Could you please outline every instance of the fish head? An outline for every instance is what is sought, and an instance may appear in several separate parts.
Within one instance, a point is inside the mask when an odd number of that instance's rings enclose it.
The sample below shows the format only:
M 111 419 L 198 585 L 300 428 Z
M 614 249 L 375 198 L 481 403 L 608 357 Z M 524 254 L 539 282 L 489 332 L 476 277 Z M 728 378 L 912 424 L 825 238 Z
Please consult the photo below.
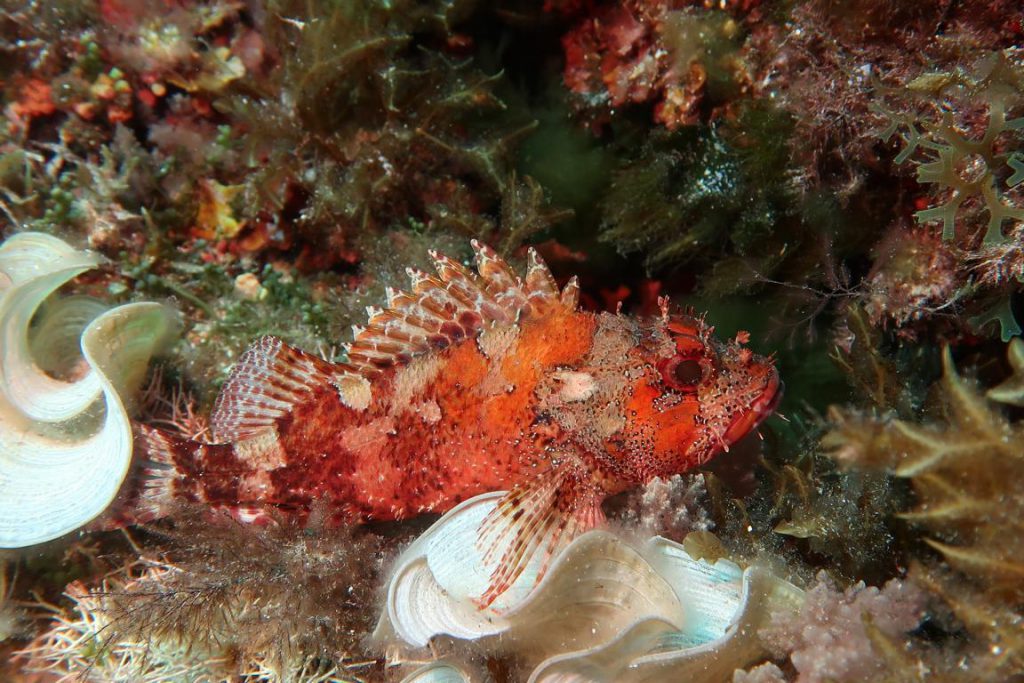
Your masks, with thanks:
M 678 473 L 703 464 L 753 431 L 776 407 L 781 397 L 783 385 L 772 359 L 756 354 L 744 346 L 749 335 L 740 332 L 733 340 L 723 341 L 715 337 L 713 328 L 697 317 L 690 315 L 666 315 L 643 324 L 643 343 L 636 347 L 646 372 L 636 375 L 625 403 L 625 425 L 606 444 L 606 450 L 635 473 L 633 478 L 641 480 Z
M 588 454 L 607 492 L 615 492 L 649 480 L 655 476 L 670 476 L 700 465 L 749 434 L 775 409 L 783 388 L 773 361 L 746 348 L 744 333 L 729 341 L 718 340 L 704 320 L 688 314 L 645 319 L 603 313 L 598 319 L 590 351 L 574 366 L 557 368 L 538 383 L 537 394 L 538 418 L 533 425 L 534 441 L 553 451 L 571 450 Z

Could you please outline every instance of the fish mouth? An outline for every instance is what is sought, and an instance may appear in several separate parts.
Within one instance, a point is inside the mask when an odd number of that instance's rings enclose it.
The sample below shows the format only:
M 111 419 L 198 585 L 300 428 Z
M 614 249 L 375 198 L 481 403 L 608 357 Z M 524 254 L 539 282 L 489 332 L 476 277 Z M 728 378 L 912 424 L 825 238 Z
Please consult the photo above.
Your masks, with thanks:
M 784 384 L 776 373 L 772 373 L 765 387 L 757 398 L 752 402 L 748 411 L 733 421 L 725 432 L 723 439 L 728 444 L 734 443 L 745 436 L 758 426 L 762 421 L 772 414 L 780 402 L 784 391 Z

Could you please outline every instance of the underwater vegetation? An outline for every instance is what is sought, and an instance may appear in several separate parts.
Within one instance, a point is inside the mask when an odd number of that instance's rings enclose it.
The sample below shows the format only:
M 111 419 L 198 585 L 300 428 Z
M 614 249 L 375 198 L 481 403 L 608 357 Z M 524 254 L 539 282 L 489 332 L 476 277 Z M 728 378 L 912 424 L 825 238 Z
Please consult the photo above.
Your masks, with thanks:
M 891 476 L 911 481 L 917 504 L 899 513 L 899 517 L 923 533 L 923 541 L 944 559 L 941 568 L 921 558 L 912 568 L 911 575 L 920 574 L 920 582 L 942 597 L 968 630 L 978 634 L 982 642 L 991 644 L 968 655 L 987 659 L 985 668 L 1006 676 L 1020 671 L 1024 663 L 1020 658 L 1021 630 L 1019 612 L 1023 605 L 1020 518 L 1023 499 L 1019 423 L 1006 417 L 1005 406 L 1020 406 L 1024 400 L 1022 378 L 1024 367 L 1024 343 L 1018 337 L 1008 346 L 1008 359 L 1014 374 L 982 394 L 972 381 L 959 376 L 948 348 L 943 355 L 943 377 L 939 386 L 942 423 L 918 423 L 837 411 L 830 417 L 834 428 L 822 439 L 836 460 L 848 467 L 884 468 Z M 968 584 L 954 589 L 954 571 L 971 579 Z
M 495 91 L 501 74 L 487 73 L 458 51 L 446 35 L 467 11 L 455 3 L 404 3 L 386 8 L 377 3 L 353 0 L 312 15 L 313 7 L 301 2 L 270 3 L 259 28 L 265 44 L 281 46 L 269 77 L 224 100 L 219 107 L 247 128 L 241 152 L 253 171 L 242 190 L 249 206 L 264 207 L 270 202 L 295 215 L 294 222 L 313 237 L 311 244 L 333 246 L 306 251 L 310 269 L 332 266 L 325 258 L 356 259 L 350 240 L 368 232 L 412 225 L 474 237 L 492 237 L 503 217 L 503 249 L 515 247 L 528 235 L 547 226 L 557 214 L 546 207 L 542 190 L 529 178 L 517 175 L 510 152 L 532 126 L 530 119 L 511 113 Z
M 734 125 L 683 131 L 673 136 L 652 136 L 634 160 L 612 171 L 611 188 L 601 203 L 604 223 L 601 238 L 628 252 L 644 252 L 649 267 L 661 267 L 725 249 L 747 258 L 760 251 L 792 210 L 784 178 L 776 172 L 786 161 L 789 152 L 782 144 L 792 128 L 784 114 L 767 109 L 746 107 Z M 749 138 L 759 136 L 756 143 Z
M 698 682 L 1024 681 L 1024 341 L 1024 18 L 1016 0 L 424 0 L 0 0 L 0 680 L 22 683 L 89 681 L 354 682 L 691 680 Z
M 1007 119 L 1007 112 L 1021 104 L 1023 75 L 998 52 L 975 67 L 976 76 L 963 67 L 953 72 L 923 73 L 906 85 L 907 92 L 926 94 L 925 106 L 944 100 L 957 99 L 965 104 L 959 109 L 963 116 L 980 102 L 986 110 L 984 126 L 978 136 L 970 136 L 956 125 L 954 114 L 948 110 L 932 114 L 901 115 L 885 112 L 893 122 L 880 134 L 885 142 L 897 134 L 905 144 L 895 159 L 896 164 L 916 159 L 916 176 L 919 183 L 932 185 L 941 200 L 938 205 L 916 212 L 915 219 L 920 223 L 941 222 L 943 240 L 953 240 L 958 224 L 969 223 L 972 214 L 985 213 L 989 216 L 983 231 L 982 245 L 989 246 L 1005 241 L 1004 224 L 1011 219 L 1019 221 L 1024 215 L 1011 196 L 1024 177 L 1018 170 L 1022 163 L 1020 131 L 1024 126 L 1022 118 Z
M 323 682 L 373 678 L 376 658 L 364 656 L 361 639 L 372 626 L 372 616 L 362 606 L 373 601 L 382 561 L 380 546 L 376 538 L 323 529 L 314 522 L 301 529 L 287 523 L 260 529 L 226 519 L 205 519 L 199 511 L 181 508 L 174 528 L 157 531 L 144 557 L 105 578 L 97 591 L 75 581 L 65 590 L 72 607 L 57 610 L 52 626 L 20 653 L 28 669 L 54 673 L 68 680 L 123 681 L 216 681 L 257 680 Z

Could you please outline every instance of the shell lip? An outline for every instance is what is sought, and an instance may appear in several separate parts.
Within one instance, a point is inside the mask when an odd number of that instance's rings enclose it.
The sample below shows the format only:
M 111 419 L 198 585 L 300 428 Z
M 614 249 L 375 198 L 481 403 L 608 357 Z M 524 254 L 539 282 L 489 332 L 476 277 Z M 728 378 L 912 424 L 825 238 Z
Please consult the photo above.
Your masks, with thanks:
M 734 420 L 726 431 L 724 437 L 725 442 L 731 444 L 743 438 L 774 412 L 781 401 L 785 385 L 779 377 L 777 372 L 772 372 L 762 392 L 751 404 L 749 409 Z

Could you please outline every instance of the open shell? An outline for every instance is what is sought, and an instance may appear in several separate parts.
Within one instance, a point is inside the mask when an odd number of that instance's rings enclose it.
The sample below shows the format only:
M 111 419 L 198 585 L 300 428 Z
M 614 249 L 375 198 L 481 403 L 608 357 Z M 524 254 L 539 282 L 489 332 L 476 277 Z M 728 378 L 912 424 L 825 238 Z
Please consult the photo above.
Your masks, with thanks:
M 536 582 L 537 566 L 531 565 L 496 605 L 479 610 L 474 600 L 484 593 L 490 572 L 477 545 L 477 528 L 503 494 L 495 491 L 463 502 L 435 523 L 400 558 L 389 582 L 386 605 L 375 635 L 377 641 L 421 648 L 438 635 L 476 642 L 476 648 L 494 653 L 512 652 L 528 666 L 535 667 L 530 682 L 695 680 L 710 681 L 726 680 L 734 669 L 750 664 L 766 654 L 755 632 L 773 610 L 801 602 L 802 591 L 759 567 L 743 568 L 725 559 L 712 563 L 692 558 L 679 544 L 657 536 L 638 549 L 607 531 L 593 531 L 579 537 L 553 559 L 542 581 Z
M 80 336 L 80 349 L 87 370 L 77 381 L 60 381 L 42 370 L 32 357 L 28 328 L 40 304 L 66 281 L 98 264 L 97 255 L 76 250 L 55 237 L 38 233 L 20 233 L 0 244 L 0 431 L 0 547 L 11 548 L 37 544 L 74 531 L 101 513 L 111 503 L 128 471 L 133 445 L 132 432 L 124 400 L 142 382 L 151 354 L 168 338 L 174 318 L 165 307 L 155 303 L 133 303 L 105 311 L 86 325 Z M 68 323 L 88 307 L 77 306 L 58 309 L 64 320 L 49 321 L 50 328 L 67 332 Z
M 487 608 L 479 609 L 475 602 L 486 590 L 492 566 L 486 564 L 477 540 L 477 528 L 504 493 L 494 492 L 471 498 L 450 511 L 422 535 L 400 558 L 388 586 L 387 604 L 376 633 L 378 641 L 396 640 L 415 647 L 424 647 L 434 636 L 445 635 L 464 640 L 475 640 L 503 634 L 503 644 L 516 643 L 517 648 L 544 649 L 557 640 L 559 648 L 573 648 L 598 637 L 614 635 L 623 625 L 641 616 L 656 615 L 674 624 L 683 624 L 683 610 L 670 586 L 652 571 L 639 553 L 607 532 L 593 532 L 580 537 L 554 559 L 543 579 L 536 583 L 541 558 L 536 558 L 507 592 Z M 532 629 L 518 627 L 530 623 Z
M 588 681 L 600 681 L 632 683 L 667 681 L 701 681 L 714 682 L 731 680 L 733 671 L 765 658 L 767 653 L 756 632 L 766 624 L 772 612 L 784 608 L 796 608 L 802 600 L 803 592 L 759 567 L 751 567 L 741 573 L 741 591 L 733 596 L 735 583 L 728 581 L 716 588 L 709 584 L 698 590 L 687 590 L 684 584 L 673 584 L 692 595 L 703 594 L 690 612 L 693 618 L 681 629 L 671 629 L 663 622 L 653 619 L 640 622 L 611 641 L 584 650 L 551 657 L 534 670 L 528 683 L 562 683 Z M 700 569 L 702 563 L 680 558 L 682 563 Z M 672 543 L 663 539 L 654 539 L 658 542 Z

